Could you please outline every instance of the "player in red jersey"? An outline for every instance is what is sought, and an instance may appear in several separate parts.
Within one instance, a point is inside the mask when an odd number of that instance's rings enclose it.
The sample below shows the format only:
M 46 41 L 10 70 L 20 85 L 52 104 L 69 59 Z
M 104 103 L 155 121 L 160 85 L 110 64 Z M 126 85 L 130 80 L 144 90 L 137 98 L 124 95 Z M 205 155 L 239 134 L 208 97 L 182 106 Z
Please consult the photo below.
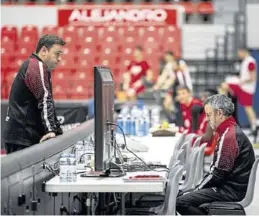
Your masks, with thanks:
M 151 83 L 152 81 L 153 76 L 152 75 L 152 71 L 149 66 L 147 62 L 144 60 L 143 56 L 143 52 L 142 48 L 139 46 L 135 48 L 134 55 L 134 59 L 130 64 L 128 67 L 128 72 L 125 73 L 124 76 L 123 90 L 125 91 L 128 97 L 128 98 L 132 99 L 134 98 L 145 91 L 145 83 Z
M 183 121 L 183 125 L 184 126 L 180 127 L 180 132 L 183 132 L 184 130 L 188 130 L 188 133 L 195 133 L 201 135 L 205 133 L 207 125 L 205 114 L 203 110 L 203 105 L 202 101 L 198 99 L 193 97 L 191 91 L 188 87 L 184 86 L 178 86 L 177 89 L 177 100 L 179 101 L 180 105 L 180 110 L 182 115 Z

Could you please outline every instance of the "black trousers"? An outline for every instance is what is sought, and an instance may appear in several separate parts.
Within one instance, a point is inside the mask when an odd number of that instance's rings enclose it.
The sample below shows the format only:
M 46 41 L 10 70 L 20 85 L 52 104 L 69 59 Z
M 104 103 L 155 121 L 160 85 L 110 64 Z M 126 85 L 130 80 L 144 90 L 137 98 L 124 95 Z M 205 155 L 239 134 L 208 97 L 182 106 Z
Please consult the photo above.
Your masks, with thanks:
M 235 201 L 229 197 L 224 196 L 215 188 L 207 188 L 196 191 L 193 191 L 183 195 L 180 192 L 177 198 L 176 205 L 176 211 L 182 215 L 203 215 L 207 213 L 199 207 L 199 206 L 206 203 L 211 203 L 217 201 Z
M 21 150 L 25 148 L 27 148 L 27 146 L 23 145 L 9 143 L 5 143 L 6 153 L 9 154 L 13 152 Z

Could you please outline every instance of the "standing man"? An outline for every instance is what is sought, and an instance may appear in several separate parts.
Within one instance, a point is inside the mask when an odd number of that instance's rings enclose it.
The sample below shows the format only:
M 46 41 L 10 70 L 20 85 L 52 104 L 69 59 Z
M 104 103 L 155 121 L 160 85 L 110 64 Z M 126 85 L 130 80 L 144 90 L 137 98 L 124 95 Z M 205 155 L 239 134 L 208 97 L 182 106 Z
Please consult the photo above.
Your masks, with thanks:
M 163 69 L 161 74 L 158 78 L 156 83 L 153 87 L 153 90 L 157 91 L 158 90 L 162 90 L 166 91 L 170 89 L 171 91 L 172 85 L 173 85 L 176 78 L 175 75 L 174 68 L 176 67 L 176 63 L 174 55 L 172 51 L 167 51 L 165 54 L 164 59 L 166 63 Z
M 3 137 L 6 147 L 8 153 L 23 149 L 61 134 L 63 134 L 56 116 L 55 107 L 52 94 L 51 71 L 56 68 L 57 64 L 61 61 L 62 50 L 65 43 L 61 38 L 53 35 L 44 35 L 40 39 L 36 48 L 36 53 L 31 55 L 22 65 L 12 85 L 9 100 L 9 105 L 6 118 L 6 126 Z
M 251 129 L 253 133 L 256 131 L 256 116 L 255 112 L 253 108 L 253 94 L 254 96 L 256 90 L 257 70 L 256 62 L 254 58 L 249 54 L 248 50 L 247 50 L 243 48 L 238 50 L 238 55 L 242 60 L 241 68 L 239 77 L 230 77 L 228 80 L 227 78 L 225 83 L 221 84 L 221 89 L 223 93 L 229 92 L 233 95 L 237 97 L 237 99 L 241 105 L 243 105 L 246 113 L 248 117 L 250 123 Z
M 152 83 L 153 75 L 152 71 L 149 66 L 147 62 L 144 60 L 143 51 L 142 47 L 138 46 L 137 46 L 134 51 L 134 59 L 130 64 L 128 67 L 128 71 L 124 74 L 124 78 L 123 89 L 126 93 L 129 99 L 135 99 L 138 95 L 139 94 L 144 92 L 146 84 L 151 83 Z
M 215 132 L 217 143 L 215 148 L 213 161 L 210 168 L 210 172 L 205 176 L 200 185 L 198 185 L 194 190 L 179 195 L 177 199 L 176 208 L 181 215 L 204 215 L 205 213 L 199 208 L 202 204 L 216 202 L 214 201 L 233 202 L 241 201 L 245 197 L 251 170 L 255 159 L 255 157 L 252 145 L 248 138 L 237 124 L 232 115 L 234 111 L 234 105 L 231 100 L 231 99 L 224 95 L 217 94 L 210 97 L 206 100 L 204 106 L 207 119 L 210 126 Z

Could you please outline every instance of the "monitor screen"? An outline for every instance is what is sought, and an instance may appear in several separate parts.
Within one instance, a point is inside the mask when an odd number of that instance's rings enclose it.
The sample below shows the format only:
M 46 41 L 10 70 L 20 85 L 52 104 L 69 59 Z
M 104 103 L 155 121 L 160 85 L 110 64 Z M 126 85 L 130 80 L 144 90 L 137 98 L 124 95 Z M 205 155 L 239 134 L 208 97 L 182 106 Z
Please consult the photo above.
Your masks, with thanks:
M 107 122 L 113 122 L 114 108 L 114 83 L 112 74 L 109 68 L 101 66 L 95 66 L 94 69 L 94 90 L 95 112 L 95 171 L 102 171 L 108 168 L 108 164 L 110 160 L 113 156 L 113 148 L 111 144 L 111 126 L 107 125 Z

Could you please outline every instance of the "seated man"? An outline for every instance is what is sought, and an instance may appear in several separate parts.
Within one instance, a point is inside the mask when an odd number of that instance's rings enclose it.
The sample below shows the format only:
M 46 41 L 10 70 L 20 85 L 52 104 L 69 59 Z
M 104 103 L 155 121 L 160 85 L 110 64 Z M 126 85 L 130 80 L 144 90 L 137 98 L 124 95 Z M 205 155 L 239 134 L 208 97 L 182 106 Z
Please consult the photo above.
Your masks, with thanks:
M 171 84 L 172 88 L 171 89 L 164 97 L 163 103 L 162 106 L 166 115 L 170 122 L 174 122 L 178 125 L 180 124 L 179 117 L 178 113 L 179 113 L 180 106 L 177 100 L 176 99 L 177 94 L 176 92 L 177 88 L 179 85 L 184 86 L 186 86 L 192 91 L 193 86 L 189 70 L 189 68 L 185 61 L 181 59 L 179 59 L 175 61 L 175 63 L 173 69 L 174 75 L 173 73 L 171 77 L 168 81 L 168 84 Z
M 255 159 L 253 148 L 249 140 L 238 125 L 232 116 L 231 116 L 234 110 L 234 106 L 230 98 L 224 95 L 217 94 L 210 97 L 206 100 L 204 106 L 207 120 L 212 129 L 216 132 L 217 141 L 217 145 L 215 149 L 213 161 L 210 168 L 210 172 L 206 175 L 202 181 L 194 190 L 183 193 L 178 195 L 176 206 L 177 211 L 182 215 L 201 215 L 205 213 L 198 207 L 205 203 L 210 203 L 217 201 L 237 202 L 242 200 L 245 196 L 250 175 L 251 170 Z
M 177 89 L 177 99 L 180 104 L 180 112 L 182 115 L 183 125 L 184 126 L 180 127 L 180 132 L 183 132 L 184 130 L 188 130 L 188 133 L 191 133 L 204 134 L 207 126 L 206 117 L 205 119 L 205 114 L 202 110 L 203 105 L 202 101 L 193 97 L 192 94 L 191 90 L 186 86 L 178 86 Z
M 147 62 L 144 60 L 142 47 L 139 46 L 135 48 L 134 55 L 134 59 L 130 64 L 128 67 L 128 70 L 124 75 L 123 92 L 124 90 L 129 99 L 135 99 L 138 95 L 139 94 L 144 92 L 145 90 L 145 86 L 147 83 L 151 83 L 153 78 L 152 71 L 149 66 Z

